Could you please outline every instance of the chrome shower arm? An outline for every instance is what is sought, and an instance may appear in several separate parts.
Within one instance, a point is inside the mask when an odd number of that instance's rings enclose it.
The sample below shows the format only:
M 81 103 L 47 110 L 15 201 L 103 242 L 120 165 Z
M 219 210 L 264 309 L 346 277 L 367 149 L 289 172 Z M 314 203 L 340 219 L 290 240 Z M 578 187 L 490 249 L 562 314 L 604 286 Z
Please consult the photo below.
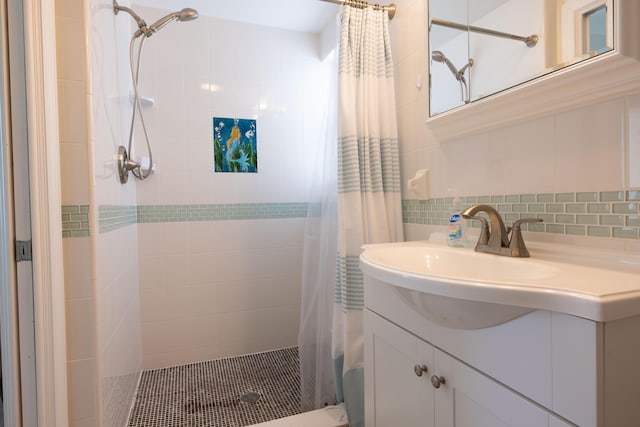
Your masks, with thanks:
M 127 7 L 119 5 L 116 0 L 113 1 L 114 14 L 117 15 L 121 11 L 128 13 L 136 22 L 139 28 L 134 35 L 136 38 L 143 34 L 148 37 L 153 33 L 148 27 L 146 21 L 145 21 L 131 9 Z

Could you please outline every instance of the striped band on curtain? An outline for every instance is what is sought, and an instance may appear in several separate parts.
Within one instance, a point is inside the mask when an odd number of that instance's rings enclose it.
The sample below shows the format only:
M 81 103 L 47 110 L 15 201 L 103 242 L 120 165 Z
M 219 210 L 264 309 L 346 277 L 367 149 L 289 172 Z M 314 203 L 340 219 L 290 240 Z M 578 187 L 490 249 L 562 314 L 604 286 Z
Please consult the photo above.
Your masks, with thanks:
M 363 275 L 359 267 L 359 256 L 338 256 L 336 272 L 336 284 L 334 298 L 334 302 L 342 307 L 342 311 L 351 310 L 362 310 L 364 306 L 364 292 Z
M 400 167 L 397 152 L 398 143 L 397 139 L 387 138 L 383 139 L 351 136 L 341 138 L 338 145 L 338 164 L 340 173 L 338 177 L 338 193 L 359 192 L 400 192 Z

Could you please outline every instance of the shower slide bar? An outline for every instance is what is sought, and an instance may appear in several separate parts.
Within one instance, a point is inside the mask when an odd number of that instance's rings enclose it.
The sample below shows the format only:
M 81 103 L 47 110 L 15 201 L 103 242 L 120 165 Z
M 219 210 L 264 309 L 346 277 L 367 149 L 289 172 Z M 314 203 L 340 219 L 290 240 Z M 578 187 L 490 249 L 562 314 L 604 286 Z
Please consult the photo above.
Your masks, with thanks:
M 534 47 L 539 40 L 538 36 L 534 34 L 527 37 L 519 36 L 508 33 L 498 31 L 475 26 L 466 25 L 436 18 L 431 18 L 431 25 L 437 25 L 464 31 L 468 31 L 504 38 L 525 42 L 527 47 Z
M 369 7 L 375 10 L 383 10 L 388 12 L 389 19 L 393 19 L 396 12 L 397 8 L 395 4 L 383 5 L 375 4 L 371 4 L 366 1 L 360 0 L 320 0 L 323 1 L 343 5 L 345 5 L 362 9 Z

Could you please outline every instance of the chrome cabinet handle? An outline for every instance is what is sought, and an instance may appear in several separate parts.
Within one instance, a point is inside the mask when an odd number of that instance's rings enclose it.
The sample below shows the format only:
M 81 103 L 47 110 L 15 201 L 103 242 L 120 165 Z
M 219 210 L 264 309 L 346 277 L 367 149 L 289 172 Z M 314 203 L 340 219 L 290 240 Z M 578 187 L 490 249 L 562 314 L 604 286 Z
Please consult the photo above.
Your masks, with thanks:
M 416 375 L 416 376 L 420 377 L 425 373 L 429 370 L 428 369 L 426 365 L 420 365 L 416 364 L 414 367 L 414 372 Z
M 432 375 L 431 378 L 431 382 L 433 387 L 437 389 L 441 387 L 441 385 L 446 384 L 445 378 L 441 376 Z

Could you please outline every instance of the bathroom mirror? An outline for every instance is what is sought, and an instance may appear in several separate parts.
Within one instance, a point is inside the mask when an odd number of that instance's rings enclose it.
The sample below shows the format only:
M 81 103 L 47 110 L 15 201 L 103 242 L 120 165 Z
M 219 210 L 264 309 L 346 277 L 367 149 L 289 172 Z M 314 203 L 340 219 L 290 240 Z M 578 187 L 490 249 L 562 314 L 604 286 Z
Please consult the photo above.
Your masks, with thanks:
M 428 32 L 430 68 L 429 115 L 427 122 L 435 134 L 449 138 L 574 106 L 640 87 L 638 62 L 640 47 L 637 22 L 640 17 L 640 2 L 629 0 L 429 0 Z

